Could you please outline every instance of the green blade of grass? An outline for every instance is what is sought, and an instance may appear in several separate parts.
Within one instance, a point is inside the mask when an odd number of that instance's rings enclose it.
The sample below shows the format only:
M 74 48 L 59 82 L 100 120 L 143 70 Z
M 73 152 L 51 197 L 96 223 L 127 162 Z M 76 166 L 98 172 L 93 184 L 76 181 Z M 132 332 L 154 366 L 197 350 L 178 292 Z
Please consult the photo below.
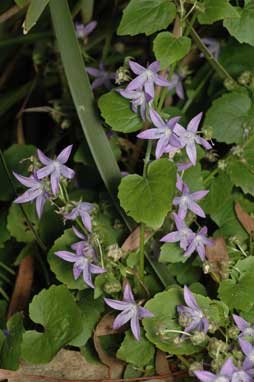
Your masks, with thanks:
M 103 181 L 113 200 L 116 207 L 120 212 L 127 225 L 130 227 L 130 223 L 128 219 L 120 208 L 117 199 L 117 189 L 121 178 L 121 174 L 104 130 L 99 120 L 95 110 L 95 102 L 79 47 L 74 28 L 69 7 L 66 0 L 62 0 L 60 5 L 58 0 L 51 0 L 49 4 L 52 19 L 57 41 L 65 72 L 72 96 L 79 119 L 85 136 L 94 159 Z

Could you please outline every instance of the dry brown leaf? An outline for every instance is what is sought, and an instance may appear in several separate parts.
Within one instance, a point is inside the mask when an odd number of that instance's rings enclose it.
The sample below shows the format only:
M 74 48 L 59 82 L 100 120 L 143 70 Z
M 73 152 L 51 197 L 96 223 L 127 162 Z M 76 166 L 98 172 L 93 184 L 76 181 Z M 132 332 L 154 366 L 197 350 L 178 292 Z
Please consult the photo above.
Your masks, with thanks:
M 165 382 L 174 382 L 174 379 L 170 369 L 168 361 L 166 357 L 166 354 L 160 350 L 157 350 L 156 353 L 156 357 L 155 361 L 156 371 L 159 375 L 170 375 L 170 374 L 172 375 L 168 377 L 163 380 Z
M 102 336 L 118 333 L 116 330 L 112 329 L 112 325 L 115 317 L 110 314 L 105 314 L 99 322 L 94 332 L 93 341 L 94 339 L 94 345 L 97 352 L 100 360 L 104 364 L 108 367 L 108 373 L 109 378 L 121 378 L 125 367 L 125 363 L 107 354 L 103 349 L 101 345 L 100 338 Z
M 8 320 L 15 312 L 21 311 L 25 309 L 29 300 L 32 286 L 34 273 L 34 260 L 32 256 L 27 256 L 21 261 L 15 283 L 14 289 L 11 298 L 9 306 L 7 316 Z
M 206 256 L 208 260 L 211 267 L 211 271 L 221 279 L 224 279 L 226 276 L 229 260 L 225 239 L 221 237 L 216 237 L 218 238 L 213 238 L 214 246 L 208 247 L 206 247 Z
M 121 248 L 124 252 L 128 252 L 137 250 L 139 248 L 140 242 L 140 226 L 138 226 L 127 238 L 124 242 Z M 148 239 L 151 234 L 151 231 L 146 230 L 145 233 L 145 240 Z
M 238 219 L 241 224 L 246 231 L 251 235 L 253 234 L 254 230 L 254 218 L 250 217 L 248 213 L 244 211 L 238 202 L 235 205 L 235 211 Z

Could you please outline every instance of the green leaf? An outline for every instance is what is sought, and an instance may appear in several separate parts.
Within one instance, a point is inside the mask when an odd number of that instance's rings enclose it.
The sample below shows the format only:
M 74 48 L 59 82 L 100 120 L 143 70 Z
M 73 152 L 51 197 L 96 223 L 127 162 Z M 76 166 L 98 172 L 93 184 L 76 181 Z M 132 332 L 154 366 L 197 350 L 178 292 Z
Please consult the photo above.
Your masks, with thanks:
M 0 216 L 0 248 L 2 248 L 3 247 L 5 242 L 10 239 L 10 234 L 8 230 L 7 229 L 7 214 L 6 212 L 2 212 Z
M 128 5 L 124 10 L 122 18 L 119 26 L 117 32 L 120 35 L 129 35 L 133 36 L 144 32 L 147 36 L 152 34 L 157 31 L 167 28 L 169 24 L 173 21 L 176 15 L 176 8 L 173 2 L 168 0 L 131 0 Z
M 22 339 L 24 331 L 23 322 L 23 316 L 21 313 L 17 313 L 11 317 L 7 323 L 8 334 L 5 338 L 0 354 L 1 364 L 1 368 L 12 370 L 17 370 L 19 367 L 19 360 L 21 351 L 21 347 Z
M 247 44 L 240 44 L 234 40 L 226 44 L 221 50 L 219 60 L 220 62 L 230 74 L 234 77 L 240 76 L 241 73 L 245 71 L 254 71 L 254 48 Z
M 178 263 L 178 262 L 182 263 L 186 261 L 188 259 L 187 258 L 183 256 L 184 251 L 181 249 L 178 243 L 166 243 L 162 245 L 160 253 L 159 261 L 163 263 Z
M 134 132 L 141 129 L 143 125 L 142 121 L 139 117 L 138 114 L 131 111 L 130 102 L 115 91 L 112 91 L 101 96 L 98 102 L 99 107 L 102 115 L 108 125 L 115 131 L 126 133 Z
M 23 26 L 24 35 L 30 31 L 30 29 L 34 27 L 49 2 L 49 0 L 31 0 L 26 16 Z
M 249 271 L 244 273 L 239 279 L 238 281 L 233 280 L 229 279 L 221 282 L 218 292 L 221 299 L 231 310 L 236 309 L 248 312 L 248 311 L 254 307 L 254 294 L 252 293 L 254 280 L 254 275 L 251 269 Z
M 203 129 L 212 129 L 213 137 L 218 141 L 230 144 L 235 143 L 239 143 L 243 141 L 245 130 L 253 130 L 254 120 L 254 110 L 252 102 L 247 91 L 236 91 L 225 94 L 213 102 L 212 106 L 208 111 L 204 122 Z
M 181 355 L 182 354 L 192 354 L 200 351 L 204 345 L 202 346 L 194 346 L 187 337 L 183 342 L 177 344 L 173 341 L 179 336 L 179 333 L 169 332 L 172 330 L 184 330 L 178 323 L 177 306 L 180 305 L 185 305 L 182 291 L 178 288 L 172 287 L 169 290 L 159 293 L 146 303 L 145 308 L 153 313 L 155 317 L 143 319 L 143 323 L 146 333 L 146 337 L 157 347 L 162 350 L 171 354 Z M 212 300 L 201 295 L 194 294 L 198 304 L 209 321 L 222 326 L 226 325 L 228 318 L 228 309 L 224 304 L 216 300 Z
M 63 220 L 62 216 L 56 213 L 54 207 L 48 203 L 46 203 L 43 212 L 42 216 L 39 222 L 39 235 L 43 242 L 47 243 L 48 247 L 52 245 L 57 238 L 63 233 L 64 227 Z
M 239 151 L 238 156 L 236 151 L 235 155 L 231 155 L 228 161 L 227 171 L 233 184 L 241 188 L 244 193 L 248 193 L 254 196 L 254 165 L 253 148 L 254 136 L 249 139 L 248 144 L 244 145 L 243 150 L 241 147 L 235 149 Z
M 74 280 L 73 273 L 73 263 L 70 263 L 56 256 L 55 253 L 56 251 L 63 250 L 71 251 L 73 250 L 69 247 L 73 244 L 78 241 L 77 237 L 73 233 L 72 229 L 67 229 L 62 236 L 55 241 L 53 246 L 50 250 L 48 254 L 48 261 L 52 272 L 55 273 L 57 279 L 61 282 L 67 285 L 69 289 L 77 289 L 81 290 L 86 288 L 86 285 L 81 275 L 79 279 Z
M 231 18 L 235 19 L 239 18 L 239 15 L 236 8 L 232 6 L 229 2 L 229 0 L 204 0 L 202 6 L 203 8 L 198 15 L 198 20 L 200 24 L 211 24 L 217 21 L 224 19 Z
M 190 259 L 184 263 L 174 263 L 170 264 L 167 266 L 168 272 L 174 276 L 176 276 L 175 277 L 179 284 L 183 285 L 187 284 L 188 285 L 192 283 L 197 282 L 200 280 L 202 273 L 200 266 L 197 266 L 193 265 L 193 260 L 192 258 Z
M 196 163 L 198 164 L 195 166 L 190 167 L 190 168 L 184 171 L 183 177 L 183 181 L 188 184 L 188 188 L 189 187 L 191 192 L 195 192 L 204 189 L 203 179 L 201 167 L 200 163 Z
M 26 220 L 18 204 L 12 204 L 10 208 L 9 207 L 9 212 L 7 220 L 7 227 L 11 235 L 19 242 L 23 242 L 28 243 L 34 241 L 34 236 L 28 225 Z M 29 220 L 37 231 L 39 226 L 39 221 L 36 213 L 34 204 L 26 203 L 23 207 L 27 215 Z
M 254 46 L 254 37 L 253 33 L 254 17 L 254 3 L 248 3 L 242 8 L 237 8 L 238 13 L 239 17 L 237 18 L 229 18 L 225 20 L 223 24 L 225 28 L 227 28 L 228 32 L 239 41 L 242 43 L 247 43 Z
M 14 0 L 16 4 L 20 7 L 23 7 L 25 5 L 26 1 L 27 0 Z
M 220 228 L 217 234 L 226 237 L 234 236 L 236 235 L 242 238 L 247 238 L 247 235 L 244 229 L 243 229 L 236 216 L 234 206 L 234 199 L 232 193 L 233 185 L 228 175 L 224 173 L 220 173 L 213 181 L 211 184 L 209 193 L 202 204 L 202 206 L 206 212 Z
M 27 169 L 29 165 L 29 161 L 25 160 L 29 157 L 36 154 L 36 148 L 32 145 L 14 144 L 8 148 L 4 153 L 4 158 L 7 166 L 10 172 L 14 171 L 27 177 L 28 173 Z M 0 162 L 0 175 L 1 179 L 0 196 L 0 201 L 6 201 L 10 200 L 13 196 L 13 190 L 10 184 L 8 177 L 1 161 Z M 13 181 L 16 187 L 20 189 L 21 187 L 19 182 L 13 177 Z
M 126 332 L 125 337 L 120 347 L 117 352 L 117 358 L 121 359 L 127 363 L 133 364 L 139 368 L 143 368 L 147 365 L 152 361 L 154 356 L 155 350 L 154 346 L 144 337 L 144 332 L 141 328 L 141 337 L 139 341 L 135 340 L 135 339 L 131 331 L 129 330 Z
M 153 162 L 149 165 L 147 177 L 145 178 L 136 174 L 127 176 L 123 178 L 119 187 L 119 195 L 120 203 L 125 212 L 133 218 L 139 223 L 141 222 L 152 228 L 157 228 L 162 225 L 165 217 L 171 208 L 171 203 L 175 193 L 176 170 L 174 164 L 165 159 L 161 159 Z
M 44 333 L 33 330 L 24 333 L 22 347 L 22 356 L 27 362 L 36 364 L 41 363 L 48 363 L 63 346 L 67 344 L 81 332 L 82 328 L 82 323 L 81 314 L 75 302 L 73 297 L 66 287 L 62 285 L 58 286 L 53 285 L 48 290 L 44 289 L 38 295 L 34 297 L 29 307 L 29 313 L 30 317 L 35 323 L 40 324 L 44 327 Z
M 176 38 L 172 33 L 168 32 L 160 32 L 156 37 L 153 43 L 153 49 L 156 59 L 160 61 L 161 69 L 166 69 L 170 65 L 182 59 L 189 51 L 191 47 L 191 39 L 184 36 Z
M 86 345 L 88 339 L 92 336 L 93 330 L 101 315 L 105 309 L 104 302 L 102 298 L 94 299 L 93 295 L 93 291 L 89 290 L 84 290 L 86 291 L 81 292 L 79 297 L 78 306 L 81 312 L 82 326 L 82 330 L 78 336 L 72 339 L 72 341 L 68 344 L 79 347 Z

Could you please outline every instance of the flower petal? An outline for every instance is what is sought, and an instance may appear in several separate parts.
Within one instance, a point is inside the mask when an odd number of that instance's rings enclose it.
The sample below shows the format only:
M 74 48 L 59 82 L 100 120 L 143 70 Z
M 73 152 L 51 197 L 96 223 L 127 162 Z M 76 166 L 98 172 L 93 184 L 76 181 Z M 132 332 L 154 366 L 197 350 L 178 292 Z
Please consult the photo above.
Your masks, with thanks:
M 203 210 L 198 204 L 193 201 L 190 201 L 188 205 L 188 207 L 194 214 L 203 218 L 207 217 L 206 216 Z
M 128 302 L 116 300 L 110 299 L 108 298 L 104 298 L 105 303 L 112 308 L 116 310 L 126 310 L 128 308 L 129 304 Z
M 84 225 L 86 229 L 90 232 L 91 232 L 92 228 L 91 218 L 89 214 L 86 212 L 81 212 L 81 218 Z
M 42 194 L 40 195 L 36 198 L 36 208 L 37 214 L 39 218 L 40 219 L 42 215 L 44 205 L 46 201 L 45 195 Z
M 113 329 L 117 329 L 125 324 L 132 318 L 133 314 L 134 313 L 130 310 L 132 309 L 126 309 L 128 310 L 124 310 L 118 315 L 117 316 L 112 325 Z
M 60 163 L 65 164 L 68 160 L 70 156 L 73 146 L 74 145 L 70 145 L 68 146 L 60 152 L 58 156 L 57 155 L 57 159 Z
M 188 157 L 194 166 L 196 163 L 197 156 L 195 143 L 188 143 L 186 146 L 186 152 Z
M 162 242 L 168 242 L 173 243 L 171 242 L 176 242 L 180 241 L 179 232 L 177 231 L 173 231 L 175 232 L 172 232 L 164 236 L 159 240 Z
M 203 115 L 202 111 L 201 113 L 200 113 L 193 118 L 192 118 L 187 127 L 187 130 L 192 132 L 195 133 L 198 129 L 199 125 Z
M 132 332 L 135 338 L 135 339 L 139 341 L 140 339 L 140 326 L 138 316 L 136 313 L 131 319 L 130 323 Z
M 150 112 L 150 116 L 151 120 L 154 125 L 155 126 L 159 128 L 165 129 L 166 131 L 167 126 L 166 122 L 164 122 L 160 115 L 153 109 L 151 107 Z
M 54 171 L 51 175 L 50 180 L 51 184 L 51 188 L 54 195 L 56 196 L 58 192 L 59 186 L 59 179 L 60 181 L 58 174 L 57 176 L 55 172 Z
M 199 309 L 199 307 L 197 303 L 195 298 L 192 293 L 186 285 L 184 287 L 184 298 L 186 305 L 195 310 Z
M 133 294 L 131 288 L 130 284 L 127 282 L 124 289 L 124 296 L 123 294 L 124 301 L 131 302 L 135 302 Z
M 160 63 L 157 59 L 157 61 L 155 61 L 148 66 L 148 69 L 152 71 L 157 73 L 160 69 Z
M 126 89 L 127 91 L 132 90 L 141 89 L 143 86 L 146 80 L 145 76 L 143 76 L 142 74 L 140 75 L 131 81 L 128 85 Z
M 212 382 L 216 380 L 216 375 L 210 372 L 206 371 L 194 371 L 195 376 L 201 381 L 204 382 Z
M 55 255 L 62 259 L 66 261 L 75 263 L 79 258 L 80 257 L 76 255 L 71 252 L 67 251 L 58 251 L 54 253 L 56 254 Z
M 233 314 L 233 318 L 237 326 L 242 332 L 246 329 L 250 327 L 250 324 L 245 320 L 241 317 L 237 315 Z
M 153 100 L 154 96 L 154 83 L 152 79 L 149 79 L 145 81 L 144 86 L 145 93 L 147 93 Z
M 137 135 L 138 138 L 143 139 L 159 139 L 161 135 L 160 130 L 156 128 L 151 128 L 153 129 L 149 129 L 142 132 Z
M 90 262 L 89 266 L 90 272 L 94 274 L 101 274 L 107 272 L 107 270 L 101 267 L 94 264 L 91 264 Z
M 209 190 L 200 190 L 202 191 L 198 191 L 191 194 L 191 199 L 195 200 L 199 200 L 206 196 L 209 192 Z
M 37 173 L 38 179 L 41 179 L 51 174 L 53 170 L 53 168 L 50 164 L 38 170 L 37 169 Z
M 42 192 L 42 190 L 38 188 L 34 189 L 31 188 L 26 191 L 20 196 L 14 200 L 14 203 L 20 204 L 21 203 L 25 203 L 33 200 L 39 196 Z
M 37 154 L 39 159 L 42 164 L 47 165 L 51 163 L 53 161 L 45 155 L 40 149 L 37 149 Z
M 35 179 L 33 178 L 35 177 L 26 177 L 16 173 L 13 170 L 13 174 L 15 177 L 19 182 L 27 187 L 33 187 L 37 184 L 39 184 L 39 181 Z
M 143 318 L 150 318 L 154 317 L 154 314 L 149 311 L 143 307 L 138 306 L 138 318 L 142 319 Z
M 135 62 L 131 60 L 130 59 L 128 63 L 129 65 L 129 66 L 133 72 L 137 75 L 139 75 L 143 73 L 146 69 L 147 68 L 145 68 L 136 62 Z

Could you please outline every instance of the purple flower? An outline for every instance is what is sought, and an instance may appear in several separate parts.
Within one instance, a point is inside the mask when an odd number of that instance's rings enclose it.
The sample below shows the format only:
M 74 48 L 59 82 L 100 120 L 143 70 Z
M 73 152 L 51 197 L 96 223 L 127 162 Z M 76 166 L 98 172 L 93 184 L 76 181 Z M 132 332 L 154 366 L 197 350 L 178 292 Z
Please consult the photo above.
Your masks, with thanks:
M 127 90 L 135 90 L 144 88 L 145 93 L 149 95 L 153 100 L 154 96 L 154 88 L 155 84 L 164 87 L 166 87 L 170 85 L 169 81 L 162 77 L 157 74 L 160 69 L 160 61 L 155 61 L 146 68 L 135 62 L 130 60 L 129 65 L 131 70 L 138 76 L 130 82 L 126 89 Z
M 77 229 L 75 234 L 79 233 L 79 237 L 83 239 L 81 242 L 76 243 L 71 246 L 72 249 L 76 251 L 76 254 L 69 251 L 59 251 L 55 252 L 55 255 L 64 260 L 68 262 L 74 263 L 73 268 L 73 276 L 76 281 L 82 273 L 85 283 L 92 288 L 94 288 L 94 285 L 92 281 L 92 274 L 99 274 L 107 272 L 105 269 L 92 263 L 97 260 L 94 248 L 90 244 L 88 240 L 85 240 L 85 238 Z
M 237 315 L 233 314 L 233 318 L 237 326 L 241 332 L 239 337 L 254 337 L 254 323 L 252 326 L 245 320 L 241 317 Z
M 246 357 L 243 363 L 243 367 L 247 372 L 253 368 L 254 364 L 254 347 L 247 341 L 242 338 L 239 338 L 239 343 L 243 353 L 244 353 Z
M 202 332 L 207 333 L 209 325 L 209 323 L 207 319 L 202 311 L 199 307 L 193 295 L 187 286 L 184 286 L 184 299 L 187 306 L 180 305 L 178 306 L 177 307 L 178 314 L 182 317 L 179 318 L 188 324 L 187 325 L 184 329 L 185 332 L 191 332 L 195 330 Z
M 97 25 L 97 21 L 91 21 L 85 25 L 82 23 L 76 22 L 75 25 L 76 36 L 81 39 L 86 39 L 91 32 L 95 29 Z
M 79 202 L 74 204 L 77 205 L 73 208 L 71 212 L 67 213 L 64 214 L 64 218 L 67 220 L 74 220 L 78 217 L 80 216 L 83 223 L 86 229 L 90 232 L 91 232 L 92 228 L 91 218 L 89 213 L 94 209 L 94 207 L 91 203 L 83 202 Z
M 135 301 L 130 285 L 127 282 L 124 291 L 123 301 L 116 300 L 105 298 L 104 299 L 107 305 L 114 309 L 122 311 L 116 318 L 113 323 L 113 329 L 117 329 L 125 324 L 130 320 L 131 329 L 134 336 L 136 340 L 140 340 L 140 328 L 139 319 L 147 317 L 153 317 L 153 314 L 144 308 L 139 306 Z
M 201 199 L 206 196 L 209 191 L 207 190 L 203 190 L 192 193 L 189 192 L 189 190 L 188 186 L 184 183 L 179 175 L 177 175 L 177 187 L 180 192 L 182 192 L 182 195 L 173 199 L 173 205 L 179 205 L 179 208 L 178 215 L 180 219 L 184 219 L 187 213 L 187 210 L 191 210 L 196 215 L 204 218 L 205 214 L 203 210 L 195 201 Z
M 180 124 L 176 124 L 174 131 L 179 138 L 180 141 L 182 145 L 182 147 L 186 147 L 186 152 L 189 158 L 193 165 L 197 164 L 196 163 L 196 158 L 197 156 L 195 143 L 202 145 L 204 148 L 208 150 L 212 148 L 212 147 L 205 139 L 201 137 L 196 134 L 201 120 L 202 116 L 203 113 L 200 113 L 194 117 L 189 123 L 187 127 L 187 129 L 183 128 Z
M 180 75 L 176 73 L 173 73 L 173 74 L 170 80 L 169 79 L 169 83 L 168 90 L 170 91 L 174 89 L 178 97 L 183 100 L 185 98 L 184 93 L 183 82 L 182 84 L 183 77 Z
M 151 101 L 151 97 L 144 92 L 140 90 L 126 90 L 122 89 L 118 91 L 123 97 L 131 100 L 132 104 L 132 111 L 136 113 L 137 113 L 138 109 L 139 106 L 140 108 L 140 113 L 143 120 L 144 122 L 146 119 L 146 114 L 147 104 Z
M 99 69 L 98 69 L 91 67 L 87 67 L 86 69 L 87 73 L 93 77 L 95 77 L 95 79 L 92 83 L 92 89 L 96 89 L 96 88 L 101 86 L 104 85 L 107 89 L 111 89 L 112 87 L 112 81 L 110 80 L 115 80 L 115 73 L 113 72 L 106 71 L 102 62 L 100 62 L 99 67 Z
M 217 60 L 219 57 L 220 49 L 220 45 L 218 41 L 216 39 L 212 38 L 201 38 L 202 42 L 205 44 L 212 56 Z M 203 54 L 201 54 L 201 57 L 203 57 Z
M 177 230 L 166 235 L 162 238 L 161 237 L 160 241 L 165 242 L 176 242 L 180 241 L 180 247 L 185 250 L 190 242 L 194 235 L 194 234 L 191 229 L 187 227 L 183 219 L 182 219 L 175 213 L 173 213 L 174 218 Z
M 176 164 L 178 171 L 183 171 L 193 166 L 194 165 L 190 162 L 186 162 L 188 163 L 176 163 Z
M 54 195 L 58 193 L 60 178 L 62 176 L 68 179 L 72 179 L 76 173 L 74 171 L 65 165 L 69 158 L 72 148 L 72 144 L 63 149 L 60 153 L 55 160 L 48 158 L 42 151 L 38 149 L 37 151 L 39 159 L 45 166 L 37 171 L 37 175 L 39 179 L 41 179 L 49 175 L 50 175 L 51 188 Z
M 155 110 L 151 109 L 150 114 L 151 119 L 156 128 L 149 129 L 142 132 L 137 135 L 138 138 L 145 139 L 154 139 L 158 140 L 155 154 L 157 160 L 162 156 L 164 152 L 169 152 L 169 146 L 172 148 L 181 147 L 181 145 L 174 133 L 174 128 L 181 117 L 175 117 L 168 120 L 165 122 Z
M 214 244 L 212 240 L 210 240 L 206 237 L 207 233 L 207 227 L 202 227 L 199 232 L 195 235 L 194 236 L 187 250 L 184 254 L 184 256 L 188 257 L 195 251 L 197 251 L 200 258 L 203 262 L 205 259 L 205 245 L 209 246 L 213 246 Z
M 203 382 L 229 382 L 231 381 L 231 377 L 234 372 L 236 368 L 233 363 L 232 358 L 230 358 L 226 360 L 218 374 L 216 374 L 206 371 L 203 370 L 199 371 L 194 371 L 194 373 L 199 380 Z M 237 381 L 240 382 L 240 381 L 241 380 Z
M 14 203 L 25 203 L 34 200 L 36 201 L 36 209 L 38 217 L 40 218 L 42 214 L 44 205 L 46 201 L 49 197 L 49 193 L 46 190 L 45 183 L 42 181 L 40 181 L 35 173 L 29 177 L 26 177 L 13 172 L 13 174 L 20 183 L 25 186 L 29 188 L 28 190 L 24 192 L 21 196 L 17 197 L 14 201 Z

